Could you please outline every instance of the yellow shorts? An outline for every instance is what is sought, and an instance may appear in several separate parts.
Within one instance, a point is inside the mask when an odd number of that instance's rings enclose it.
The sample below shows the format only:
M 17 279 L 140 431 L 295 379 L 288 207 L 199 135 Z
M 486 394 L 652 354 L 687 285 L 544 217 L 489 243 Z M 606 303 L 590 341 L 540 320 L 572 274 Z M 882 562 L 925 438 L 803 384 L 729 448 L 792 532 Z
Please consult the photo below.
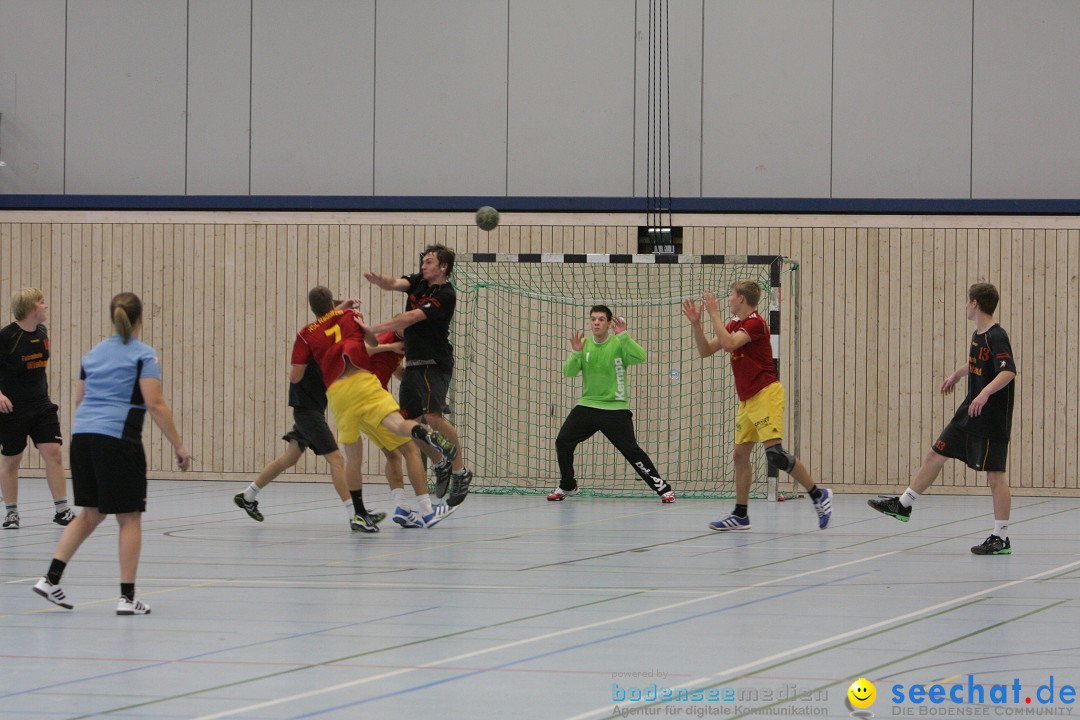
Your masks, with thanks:
M 735 444 L 764 442 L 769 440 L 783 438 L 783 419 L 785 399 L 783 386 L 778 382 L 773 382 L 748 400 L 740 402 L 735 427 Z
M 385 417 L 401 410 L 392 395 L 384 389 L 377 378 L 371 373 L 359 372 L 334 382 L 327 390 L 328 403 L 338 430 L 338 439 L 341 443 L 350 444 L 358 441 L 361 432 L 366 435 L 380 448 L 391 451 L 409 442 L 412 438 L 395 435 L 380 424 Z

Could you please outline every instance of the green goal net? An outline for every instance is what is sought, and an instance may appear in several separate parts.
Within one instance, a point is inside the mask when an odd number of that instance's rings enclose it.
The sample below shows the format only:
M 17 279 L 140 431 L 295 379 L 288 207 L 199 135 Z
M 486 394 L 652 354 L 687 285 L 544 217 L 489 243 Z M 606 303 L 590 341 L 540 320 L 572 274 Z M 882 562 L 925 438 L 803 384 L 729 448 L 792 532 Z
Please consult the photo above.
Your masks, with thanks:
M 459 254 L 452 273 L 458 299 L 452 331 L 456 362 L 450 396 L 454 424 L 461 435 L 467 462 L 475 474 L 473 492 L 537 494 L 550 492 L 559 482 L 554 441 L 566 416 L 580 398 L 581 377 L 563 378 L 562 367 L 571 350 L 568 336 L 576 329 L 588 334 L 588 313 L 593 304 L 605 304 L 627 320 L 629 333 L 649 353 L 646 362 L 627 369 L 628 395 L 638 441 L 679 497 L 721 498 L 735 494 L 731 457 L 737 401 L 728 355 L 724 353 L 701 359 L 680 303 L 709 289 L 718 295 L 723 313 L 731 282 L 750 279 L 764 290 L 759 308 L 770 324 L 775 358 L 779 349 L 781 256 L 513 255 Z M 608 440 L 599 433 L 576 448 L 575 471 L 581 494 L 610 497 L 654 497 L 652 492 Z M 754 478 L 752 498 L 769 496 L 769 469 L 759 445 L 753 455 Z M 706 336 L 713 335 L 705 314 Z

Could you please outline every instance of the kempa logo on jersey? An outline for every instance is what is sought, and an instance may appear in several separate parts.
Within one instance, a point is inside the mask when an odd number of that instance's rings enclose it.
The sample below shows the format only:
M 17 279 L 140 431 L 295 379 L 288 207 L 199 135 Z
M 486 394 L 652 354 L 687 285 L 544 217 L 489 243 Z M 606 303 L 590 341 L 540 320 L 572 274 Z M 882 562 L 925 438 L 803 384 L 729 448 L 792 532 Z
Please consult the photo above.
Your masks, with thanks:
M 614 362 L 616 377 L 616 391 L 615 400 L 625 400 L 625 370 L 622 358 L 614 358 Z

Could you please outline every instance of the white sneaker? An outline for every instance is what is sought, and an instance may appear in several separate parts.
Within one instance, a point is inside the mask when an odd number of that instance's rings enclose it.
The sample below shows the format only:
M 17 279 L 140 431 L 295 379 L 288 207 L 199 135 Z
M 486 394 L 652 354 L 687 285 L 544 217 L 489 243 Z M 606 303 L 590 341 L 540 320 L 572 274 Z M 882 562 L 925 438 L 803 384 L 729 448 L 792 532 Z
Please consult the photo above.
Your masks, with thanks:
M 46 577 L 41 577 L 33 587 L 33 591 L 55 604 L 66 609 L 73 609 L 73 605 L 68 602 L 65 594 L 59 585 L 55 585 L 49 582 Z
M 151 613 L 150 607 L 138 599 L 130 600 L 122 596 L 117 604 L 116 615 L 142 615 Z
M 566 498 L 572 496 L 577 495 L 579 491 L 579 487 L 572 490 L 564 490 L 560 487 L 557 487 L 552 493 L 547 496 L 547 501 L 562 501 Z
M 433 512 L 420 518 L 424 527 L 429 529 L 443 520 L 454 512 L 455 508 L 441 503 L 433 506 Z

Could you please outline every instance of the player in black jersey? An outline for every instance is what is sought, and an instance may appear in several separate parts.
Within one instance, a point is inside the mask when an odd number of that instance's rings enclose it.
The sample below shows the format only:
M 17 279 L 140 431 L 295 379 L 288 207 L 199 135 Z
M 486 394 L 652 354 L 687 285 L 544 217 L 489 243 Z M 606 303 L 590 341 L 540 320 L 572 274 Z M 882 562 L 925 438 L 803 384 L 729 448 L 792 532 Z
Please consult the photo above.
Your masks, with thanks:
M 997 289 L 989 283 L 976 283 L 969 288 L 966 317 L 976 325 L 970 344 L 967 361 L 943 381 L 940 390 L 948 395 L 963 376 L 968 378 L 967 394 L 951 421 L 936 440 L 907 490 L 902 496 L 867 501 L 873 509 L 906 522 L 910 518 L 912 504 L 935 481 L 948 458 L 958 459 L 974 470 L 986 473 L 993 498 L 995 525 L 993 532 L 984 542 L 971 548 L 972 553 L 980 555 L 997 555 L 1012 554 L 1008 528 L 1011 506 L 1011 495 L 1006 476 L 1008 449 L 1014 408 L 1016 365 L 1008 335 L 992 318 L 1000 300 Z
M 396 290 L 407 294 L 405 311 L 372 329 L 376 335 L 390 331 L 402 334 L 405 344 L 405 368 L 399 390 L 400 406 L 406 417 L 429 424 L 457 446 L 458 452 L 450 462 L 429 453 L 429 457 L 436 461 L 436 497 L 443 498 L 449 490 L 448 506 L 455 507 L 465 500 L 473 474 L 466 466 L 457 430 L 444 416 L 450 412 L 447 397 L 454 366 L 453 348 L 449 340 L 450 325 L 456 305 L 456 292 L 450 279 L 455 259 L 455 252 L 444 245 L 430 245 L 422 252 L 420 273 L 395 278 L 372 272 L 364 272 L 365 279 L 384 290 Z M 418 443 L 426 453 L 427 447 Z
M 18 493 L 18 471 L 29 439 L 33 441 L 44 461 L 47 481 L 55 506 L 53 522 L 66 526 L 74 517 L 66 498 L 66 480 L 61 454 L 62 439 L 57 407 L 49 398 L 47 372 L 50 351 L 49 338 L 44 322 L 47 318 L 48 306 L 41 291 L 34 288 L 23 288 L 12 296 L 12 311 L 16 321 L 0 330 L 0 488 L 6 505 L 3 529 L 19 529 L 20 521 L 17 505 Z

